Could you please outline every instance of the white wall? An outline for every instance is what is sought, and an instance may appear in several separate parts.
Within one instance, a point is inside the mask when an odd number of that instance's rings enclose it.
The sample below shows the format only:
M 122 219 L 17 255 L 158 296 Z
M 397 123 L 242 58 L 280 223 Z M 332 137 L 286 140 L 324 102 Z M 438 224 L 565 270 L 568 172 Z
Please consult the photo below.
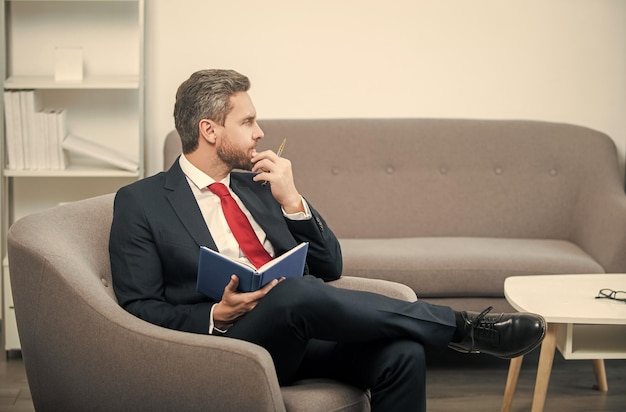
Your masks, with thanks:
M 487 118 L 534 119 L 573 123 L 594 128 L 608 134 L 614 139 L 623 159 L 626 146 L 626 0 L 390 0 L 386 2 L 370 0 L 267 0 L 261 1 L 147 0 L 146 94 L 147 172 L 151 174 L 161 169 L 163 138 L 173 127 L 172 109 L 176 87 L 194 71 L 203 68 L 233 68 L 249 76 L 253 84 L 251 92 L 260 118 L 388 117 Z

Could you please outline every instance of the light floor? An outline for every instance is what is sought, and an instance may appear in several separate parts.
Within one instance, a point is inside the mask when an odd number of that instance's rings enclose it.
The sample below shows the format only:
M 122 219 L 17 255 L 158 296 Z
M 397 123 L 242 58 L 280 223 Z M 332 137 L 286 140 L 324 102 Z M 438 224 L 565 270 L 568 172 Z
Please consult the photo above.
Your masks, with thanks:
M 431 359 L 429 363 L 427 397 L 428 395 L 428 412 L 469 411 L 483 412 L 500 410 L 509 362 L 482 355 L 465 355 L 450 351 Z M 545 411 L 582 412 L 592 412 L 596 411 L 615 412 L 626 410 L 626 360 L 607 360 L 606 365 L 609 393 L 603 393 L 594 389 L 594 377 L 590 361 L 566 361 L 557 353 L 555 357 L 546 404 Z M 0 412 L 30 412 L 34 411 L 25 373 L 23 361 L 19 352 L 11 352 L 8 357 L 0 356 Z M 512 411 L 529 411 L 532 401 L 532 395 L 539 351 L 535 351 L 526 357 L 520 375 Z

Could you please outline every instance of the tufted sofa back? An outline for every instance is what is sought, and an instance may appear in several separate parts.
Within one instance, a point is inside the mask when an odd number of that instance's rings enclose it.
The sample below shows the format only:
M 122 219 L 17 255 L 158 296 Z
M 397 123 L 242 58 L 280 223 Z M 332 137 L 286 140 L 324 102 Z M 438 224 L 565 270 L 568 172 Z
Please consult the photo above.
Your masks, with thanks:
M 623 196 L 615 145 L 608 136 L 590 129 L 573 125 L 531 121 L 436 119 L 299 119 L 258 121 L 265 133 L 260 149 L 276 149 L 284 137 L 288 140 L 283 156 L 291 160 L 297 185 L 302 194 L 320 211 L 340 238 L 384 238 L 430 236 L 464 236 L 568 239 L 575 236 L 571 223 L 585 214 L 594 198 L 612 191 Z M 169 166 L 180 151 L 179 138 L 175 131 L 167 137 L 165 153 L 165 167 Z

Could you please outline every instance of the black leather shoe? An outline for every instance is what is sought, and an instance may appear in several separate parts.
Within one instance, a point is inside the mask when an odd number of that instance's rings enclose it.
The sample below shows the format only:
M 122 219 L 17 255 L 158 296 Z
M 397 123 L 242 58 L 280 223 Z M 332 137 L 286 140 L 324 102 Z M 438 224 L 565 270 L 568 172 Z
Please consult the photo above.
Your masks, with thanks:
M 484 353 L 505 359 L 509 359 L 521 356 L 531 351 L 541 343 L 546 334 L 546 322 L 542 316 L 527 313 L 495 314 L 489 314 L 492 308 L 491 306 L 480 313 L 472 312 L 460 312 L 464 322 L 464 328 L 461 332 L 462 338 L 459 342 L 453 342 L 448 345 L 452 348 L 461 352 L 474 353 Z

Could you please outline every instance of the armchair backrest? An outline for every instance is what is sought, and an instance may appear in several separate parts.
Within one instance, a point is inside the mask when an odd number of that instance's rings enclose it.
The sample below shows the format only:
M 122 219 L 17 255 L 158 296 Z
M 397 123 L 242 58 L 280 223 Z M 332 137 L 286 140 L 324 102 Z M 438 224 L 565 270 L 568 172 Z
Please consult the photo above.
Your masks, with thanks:
M 27 262 L 31 265 L 44 265 L 53 260 L 59 276 L 74 287 L 88 288 L 81 291 L 93 297 L 104 296 L 100 292 L 105 290 L 105 294 L 116 303 L 116 298 L 111 286 L 111 273 L 108 246 L 110 230 L 113 214 L 113 204 L 114 194 L 109 194 L 67 204 L 21 219 L 10 228 L 8 235 L 8 245 L 10 257 L 10 264 L 19 259 L 21 264 Z M 23 278 L 11 279 L 17 283 L 30 281 Z

